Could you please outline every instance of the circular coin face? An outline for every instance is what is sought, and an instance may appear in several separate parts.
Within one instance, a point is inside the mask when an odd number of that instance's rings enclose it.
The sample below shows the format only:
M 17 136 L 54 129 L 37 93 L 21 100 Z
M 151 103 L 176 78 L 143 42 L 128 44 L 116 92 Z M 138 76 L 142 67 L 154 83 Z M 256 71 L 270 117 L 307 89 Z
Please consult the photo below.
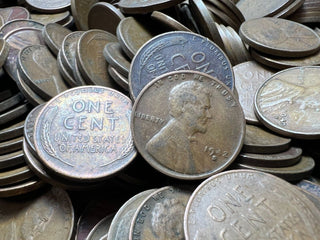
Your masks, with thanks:
M 319 77 L 320 71 L 320 67 L 310 67 L 296 67 L 281 71 L 274 75 L 265 82 L 262 85 L 257 92 L 255 98 L 255 110 L 259 119 L 260 119 L 263 124 L 272 130 L 284 135 L 304 139 L 320 139 L 320 99 L 319 95 L 320 81 Z
M 156 77 L 168 72 L 182 70 L 193 70 L 206 73 L 220 80 L 232 90 L 234 86 L 234 77 L 231 64 L 228 58 L 225 54 L 215 43 L 200 35 L 194 33 L 177 31 L 175 32 L 169 32 L 153 38 L 142 46 L 132 61 L 129 76 L 129 81 L 130 93 L 132 97 L 136 98 L 139 93 L 147 83 Z
M 199 72 L 185 70 L 168 73 L 156 78 L 143 89 L 134 105 L 131 126 L 136 147 L 148 163 L 161 172 L 172 177 L 190 180 L 205 178 L 226 168 L 235 158 L 242 147 L 245 130 L 245 122 L 243 113 L 239 103 L 228 87 L 218 80 L 206 74 Z
M 186 209 L 184 221 L 185 240 L 198 239 L 196 240 L 217 239 L 300 239 L 306 238 L 314 240 L 318 239 L 320 232 L 319 224 L 320 218 L 319 210 L 297 189 L 288 183 L 274 176 L 260 172 L 244 170 L 223 172 L 208 179 L 199 186 L 191 196 Z
M 118 91 L 106 87 L 90 86 L 72 88 L 64 92 L 54 98 L 47 103 L 40 113 L 36 121 L 34 139 L 37 152 L 42 162 L 56 173 L 64 177 L 80 181 L 96 181 L 107 177 L 119 171 L 129 164 L 136 154 L 133 144 L 130 128 L 130 119 L 132 104 L 130 99 Z

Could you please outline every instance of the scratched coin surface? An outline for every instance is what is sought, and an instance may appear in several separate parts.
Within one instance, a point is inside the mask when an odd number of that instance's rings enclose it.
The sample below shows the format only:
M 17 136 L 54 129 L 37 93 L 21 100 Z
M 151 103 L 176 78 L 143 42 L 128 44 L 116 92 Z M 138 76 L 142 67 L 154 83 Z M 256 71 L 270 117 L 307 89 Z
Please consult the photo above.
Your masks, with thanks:
M 159 171 L 172 177 L 189 180 L 205 178 L 226 168 L 237 156 L 242 146 L 245 132 L 245 120 L 240 104 L 229 88 L 220 81 L 209 75 L 200 72 L 183 70 L 164 74 L 155 79 L 141 92 L 134 105 L 131 126 L 136 147 L 147 162 Z
M 177 31 L 162 34 L 148 41 L 138 52 L 132 61 L 129 76 L 129 81 L 130 93 L 135 99 L 146 84 L 156 77 L 168 72 L 182 70 L 193 70 L 206 73 L 218 79 L 228 86 L 232 90 L 234 87 L 234 77 L 231 64 L 228 58 L 222 50 L 212 41 L 200 35 L 194 33 Z
M 1 234 L 2 239 L 13 239 L 11 240 L 19 239 L 23 240 L 28 239 L 32 239 L 36 240 L 45 239 L 51 240 L 56 239 L 66 240 L 70 239 L 73 231 L 74 219 L 74 212 L 72 204 L 67 192 L 58 188 L 53 188 L 41 195 L 36 196 L 27 200 L 23 199 L 10 200 L 0 199 L 0 212 L 1 210 L 0 227 Z
M 319 77 L 320 71 L 320 67 L 314 66 L 308 66 L 306 67 L 300 67 L 290 68 L 277 73 L 267 80 L 258 90 L 255 97 L 255 110 L 259 119 L 266 126 L 272 130 L 284 135 L 297 138 L 310 139 L 320 139 L 320 98 L 319 93 L 320 81 Z
M 130 228 L 129 240 L 141 239 L 142 240 L 158 239 L 165 240 L 184 240 L 183 223 L 183 218 L 186 206 L 191 193 L 188 191 L 171 187 L 164 187 L 155 191 L 144 200 L 137 209 L 133 217 Z
M 34 135 L 35 147 L 40 159 L 45 166 L 53 170 L 57 174 L 75 181 L 94 181 L 101 180 L 116 173 L 125 167 L 132 161 L 136 154 L 130 129 L 130 120 L 132 104 L 130 99 L 118 91 L 108 88 L 100 86 L 85 86 L 71 89 L 64 92 L 55 97 L 47 103 L 40 113 L 36 121 Z
M 265 18 L 253 19 L 242 23 L 239 32 L 241 39 L 252 47 L 262 52 L 273 55 L 285 57 L 302 57 L 310 55 L 318 51 L 320 47 L 320 37 L 310 28 L 304 25 L 286 19 L 272 18 Z
M 301 239 L 306 238 L 312 240 L 318 239 L 320 232 L 319 222 L 320 220 L 320 212 L 300 191 L 290 184 L 274 176 L 261 172 L 245 170 L 239 170 L 224 172 L 211 177 L 202 183 L 193 193 L 188 203 L 185 214 L 184 221 L 185 240 L 228 239 L 291 239 Z

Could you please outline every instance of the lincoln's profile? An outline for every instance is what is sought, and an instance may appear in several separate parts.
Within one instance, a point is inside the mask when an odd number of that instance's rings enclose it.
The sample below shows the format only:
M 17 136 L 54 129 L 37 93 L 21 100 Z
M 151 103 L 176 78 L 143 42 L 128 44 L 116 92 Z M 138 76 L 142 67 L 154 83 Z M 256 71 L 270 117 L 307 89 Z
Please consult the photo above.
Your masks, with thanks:
M 190 142 L 194 140 L 194 135 L 197 133 L 205 133 L 207 130 L 207 123 L 211 116 L 209 112 L 210 107 L 210 94 L 207 87 L 203 83 L 195 81 L 184 81 L 173 88 L 170 92 L 168 101 L 170 118 L 167 124 L 156 134 L 150 139 L 146 145 L 147 151 L 160 163 L 166 167 L 178 172 L 190 174 L 198 173 L 197 163 L 196 163 L 190 148 Z

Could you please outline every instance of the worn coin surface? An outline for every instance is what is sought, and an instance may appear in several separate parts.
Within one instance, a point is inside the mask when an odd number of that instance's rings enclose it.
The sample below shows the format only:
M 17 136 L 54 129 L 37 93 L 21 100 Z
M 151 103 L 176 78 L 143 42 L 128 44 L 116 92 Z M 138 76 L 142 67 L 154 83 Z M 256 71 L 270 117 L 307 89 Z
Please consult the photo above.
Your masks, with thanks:
M 0 28 L 0 32 L 2 32 L 5 38 L 6 35 L 12 31 L 17 30 L 23 28 L 34 28 L 42 30 L 44 26 L 44 25 L 38 22 L 28 19 L 16 19 L 18 20 L 13 20 L 7 23 Z
M 9 51 L 9 46 L 5 40 L 1 38 L 0 41 L 0 66 L 1 68 L 4 64 L 7 58 Z
M 184 239 L 183 224 L 183 217 L 188 200 L 191 194 L 189 191 L 171 187 L 164 187 L 155 191 L 144 200 L 137 209 L 133 217 L 130 228 L 129 240 L 139 239 L 143 239 L 147 240 L 152 239 Z
M 212 41 L 198 34 L 186 32 L 177 31 L 175 32 L 168 32 L 155 37 L 143 45 L 132 61 L 129 76 L 129 81 L 130 93 L 133 98 L 136 98 L 145 85 L 156 77 L 168 72 L 182 70 L 193 70 L 206 73 L 218 79 L 228 86 L 230 89 L 234 89 L 234 76 L 231 64 L 228 58 L 222 50 Z
M 259 124 L 259 122 L 255 115 L 254 110 L 254 96 L 257 90 L 264 81 L 268 79 L 271 75 L 275 73 L 275 71 L 262 66 L 253 61 L 246 61 L 248 62 L 241 63 L 233 67 L 235 78 L 235 87 L 239 95 L 239 101 L 243 109 L 247 123 L 254 124 Z
M 0 11 L 0 15 L 3 17 L 4 23 L 18 19 L 28 19 L 30 18 L 30 14 L 28 10 L 26 8 L 18 6 L 11 6 L 13 7 L 1 8 Z
M 131 127 L 137 149 L 148 163 L 161 172 L 172 177 L 189 180 L 205 178 L 226 168 L 237 156 L 242 146 L 245 132 L 245 123 L 241 106 L 229 88 L 220 81 L 209 75 L 200 72 L 183 70 L 164 74 L 153 80 L 140 94 L 136 100 L 133 109 Z M 154 103 L 160 103 L 156 108 Z
M 39 196 L 39 195 L 27 200 L 12 200 L 0 199 L 1 212 L 0 227 L 2 236 L 7 237 L 3 239 L 27 239 L 31 237 L 34 239 L 46 239 L 51 240 L 56 239 L 67 240 L 71 238 L 74 223 L 74 210 L 70 199 L 68 195 L 64 190 L 57 188 L 52 188 L 50 190 Z
M 35 10 L 41 12 L 51 12 L 53 13 L 58 12 L 62 12 L 66 10 L 70 7 L 71 1 L 72 0 L 26 0 L 26 3 Z
M 48 14 L 32 13 L 31 15 L 31 19 L 41 23 L 45 25 L 49 23 L 58 23 L 60 24 L 64 22 L 70 17 L 70 13 L 69 11 L 65 11 L 65 12 L 53 14 Z
M 314 240 L 318 239 L 320 232 L 319 223 L 320 219 L 320 215 L 319 211 L 300 191 L 290 184 L 276 177 L 262 172 L 242 170 L 224 172 L 213 176 L 202 183 L 193 193 L 188 203 L 185 214 L 184 221 L 184 228 L 186 240 L 196 239 L 200 240 L 211 239 L 263 239 L 300 239 L 304 237 Z M 290 227 L 286 224 L 289 223 Z
M 130 99 L 121 93 L 112 89 L 99 86 L 85 86 L 71 89 L 60 94 L 48 102 L 39 115 L 36 121 L 34 136 L 36 150 L 43 164 L 65 178 L 77 181 L 94 181 L 101 180 L 116 173 L 125 167 L 132 161 L 136 154 L 130 129 L 130 119 L 132 104 Z
M 310 28 L 298 23 L 288 20 L 276 18 L 268 18 L 253 19 L 242 23 L 239 33 L 243 41 L 252 47 L 262 52 L 273 55 L 284 57 L 302 57 L 310 55 L 318 51 L 320 47 L 320 37 Z
M 108 67 L 108 72 L 114 81 L 125 90 L 128 91 L 129 91 L 128 78 L 127 78 L 120 73 L 114 68 L 110 65 Z
M 130 14 L 143 14 L 154 11 L 155 10 L 160 10 L 175 6 L 176 5 L 183 1 L 184 0 L 147 0 L 149 1 L 143 0 L 121 0 L 117 3 L 120 9 L 123 13 Z
M 164 13 L 157 11 L 153 11 L 151 15 L 150 14 L 151 18 L 157 21 L 168 28 L 170 30 L 181 31 L 185 31 L 192 32 L 191 30 L 175 19 Z
M 76 0 L 71 0 L 71 8 L 72 14 L 74 17 L 75 23 L 77 27 L 78 30 L 88 30 L 88 16 L 91 6 L 96 3 L 100 1 L 96 0 L 80 0 L 82 1 Z
M 300 67 L 290 68 L 277 73 L 267 80 L 258 90 L 255 97 L 255 110 L 259 119 L 267 127 L 283 135 L 306 139 L 320 139 L 320 133 L 320 106 L 319 90 L 320 82 L 319 76 L 320 72 L 320 67 L 314 66 L 307 66 L 305 67 Z

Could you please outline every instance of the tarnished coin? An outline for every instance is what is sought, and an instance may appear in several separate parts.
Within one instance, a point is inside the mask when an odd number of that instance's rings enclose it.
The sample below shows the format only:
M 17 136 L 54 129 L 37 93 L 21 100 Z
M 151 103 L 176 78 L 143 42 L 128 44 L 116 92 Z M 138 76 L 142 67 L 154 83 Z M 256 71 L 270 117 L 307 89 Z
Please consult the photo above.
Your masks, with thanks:
M 5 128 L 2 128 L 0 131 L 0 142 L 3 141 L 18 137 L 23 135 L 24 122 L 26 121 L 22 120 L 24 121 L 19 121 L 18 123 L 14 123 L 11 125 Z
M 319 89 L 320 81 L 319 77 L 320 71 L 320 67 L 308 67 L 302 67 L 290 68 L 277 73 L 267 80 L 258 90 L 255 97 L 255 110 L 259 119 L 266 126 L 274 131 L 286 136 L 291 136 L 296 138 L 309 139 L 320 139 L 320 133 L 320 108 Z
M 117 38 L 112 34 L 102 30 L 89 30 L 82 35 L 79 40 L 77 44 L 77 51 L 76 53 L 77 63 L 82 76 L 83 76 L 85 81 L 89 84 L 93 84 L 102 86 L 111 87 L 115 88 L 116 84 L 110 78 L 107 71 L 107 63 L 104 58 L 103 54 L 103 50 L 106 44 L 112 42 L 117 42 Z
M 241 239 L 245 238 L 250 239 L 281 239 L 292 238 L 300 239 L 306 236 L 311 240 L 317 240 L 320 233 L 319 223 L 320 219 L 320 212 L 298 189 L 290 184 L 276 177 L 262 172 L 242 170 L 224 172 L 213 176 L 202 183 L 193 193 L 188 203 L 185 214 L 184 221 L 185 240 L 195 239 L 199 240 L 212 239 Z M 290 228 L 286 223 L 290 222 Z
M 98 223 L 94 226 L 94 227 L 90 232 L 86 239 L 87 240 L 100 240 L 101 238 L 107 234 L 110 227 L 110 225 L 114 216 L 114 214 L 110 214 L 104 218 Z
M 78 83 L 74 80 L 74 78 L 73 74 L 70 74 L 67 70 L 65 66 L 62 61 L 62 52 L 61 49 L 58 53 L 57 58 L 57 66 L 59 71 L 61 75 L 61 76 L 68 86 L 73 87 L 80 86 L 80 84 L 76 84 Z
M 110 65 L 108 67 L 108 72 L 114 81 L 125 90 L 128 91 L 129 91 L 129 88 L 128 79 L 117 71 L 117 70 Z
M 303 189 L 299 188 L 297 189 L 299 190 L 315 205 L 319 210 L 320 208 L 320 198 Z
M 237 162 L 243 164 L 255 166 L 266 167 L 285 167 L 293 165 L 297 163 L 300 159 L 302 154 L 302 149 L 300 148 L 292 147 L 285 151 L 280 153 L 270 154 L 263 154 L 245 153 L 241 153 L 239 154 Z
M 151 31 L 152 30 L 145 27 L 144 23 L 132 17 L 127 17 L 127 18 L 122 19 L 117 28 L 117 37 L 122 48 L 128 57 L 132 59 L 143 44 L 147 42 L 149 40 L 156 35 L 156 34 Z
M 89 29 L 100 29 L 111 33 L 115 35 L 117 27 L 121 20 L 125 18 L 125 17 L 118 8 L 117 8 L 111 4 L 106 2 L 98 2 L 91 6 L 88 16 L 88 25 Z
M 168 15 L 158 11 L 153 11 L 151 15 L 151 18 L 157 21 L 168 28 L 169 30 L 174 31 L 172 30 L 179 31 L 185 31 L 192 32 L 192 31 L 181 23 L 176 20 Z
M 39 12 L 43 12 L 52 13 L 67 11 L 71 4 L 71 0 L 26 0 L 26 3 L 33 9 Z
M 1 114 L 0 117 L 0 125 L 7 124 L 16 119 L 23 116 L 31 110 L 31 105 L 27 102 L 24 103 L 6 112 Z
M 71 33 L 71 30 L 61 26 L 60 24 L 56 23 L 47 23 L 43 29 L 42 33 L 45 41 L 47 45 L 53 53 L 57 56 L 58 53 L 61 48 L 62 44 L 63 41 L 66 36 Z
M 17 105 L 25 100 L 24 96 L 20 93 L 18 93 L 13 96 L 9 98 L 4 101 L 0 102 L 0 113 L 2 113 L 7 110 L 15 106 L 17 106 Z
M 297 163 L 291 166 L 283 167 L 264 167 L 255 166 L 239 163 L 238 162 L 237 166 L 244 169 L 248 169 L 265 172 L 265 173 L 269 173 L 286 180 L 289 181 L 298 181 L 304 178 L 306 178 L 310 176 L 315 166 L 315 162 L 313 158 L 304 156 L 302 156 L 301 160 Z
M 19 151 L 13 152 L 8 154 L 0 155 L 0 169 L 10 168 L 11 167 L 15 167 L 24 163 L 25 163 L 24 152 L 23 154 L 22 150 L 17 150 Z
M 54 14 L 45 14 L 35 13 L 31 13 L 31 19 L 41 23 L 45 25 L 49 23 L 57 23 L 61 24 L 67 20 L 70 16 L 70 12 L 68 11 L 63 12 Z
M 8 56 L 4 65 L 4 68 L 11 78 L 18 82 L 17 69 L 17 62 L 19 51 L 25 47 L 31 45 L 45 45 L 40 29 L 32 28 L 23 28 L 12 31 L 5 35 L 4 39 L 6 40 L 10 47 Z
M 55 96 L 59 93 L 64 91 L 68 88 L 64 81 L 61 77 L 57 64 L 56 58 L 52 54 L 46 46 L 40 45 L 31 45 L 24 48 L 19 52 L 18 63 L 18 67 L 20 72 L 20 76 L 24 79 L 30 88 L 34 91 L 45 100 L 48 100 Z
M 44 165 L 56 173 L 66 178 L 77 181 L 99 181 L 116 173 L 125 167 L 132 161 L 136 154 L 130 129 L 130 119 L 132 104 L 130 99 L 118 91 L 108 88 L 97 86 L 86 86 L 70 89 L 60 94 L 48 102 L 41 112 L 36 121 L 34 134 L 36 151 Z
M 9 51 L 9 46 L 5 40 L 1 38 L 0 41 L 0 67 L 1 69 L 4 64 L 7 58 Z
M 30 14 L 28 10 L 26 8 L 18 6 L 11 6 L 13 7 L 1 8 L 0 10 L 0 14 L 3 18 L 4 19 L 4 23 L 14 20 L 19 19 L 28 19 L 30 18 Z
M 319 198 L 320 198 L 320 185 L 307 180 L 303 180 L 299 182 L 295 185 L 297 186 L 316 196 Z
M 0 172 L 0 185 L 1 187 L 15 184 L 31 178 L 34 174 L 28 166 L 23 166 L 21 167 L 15 168 L 11 170 L 5 170 Z
M 184 70 L 165 74 L 153 80 L 140 94 L 136 100 L 133 109 L 131 127 L 136 147 L 147 162 L 161 172 L 175 178 L 190 180 L 205 178 L 223 170 L 235 159 L 241 149 L 245 132 L 245 123 L 241 106 L 229 88 L 220 81 L 204 73 L 193 71 Z M 155 106 L 155 102 L 160 104 Z
M 155 191 L 144 200 L 137 209 L 133 217 L 130 228 L 129 240 L 139 239 L 143 239 L 147 240 L 152 239 L 184 239 L 183 224 L 183 218 L 186 206 L 191 193 L 188 191 L 171 187 L 164 187 Z
M 246 131 L 243 148 L 243 152 L 251 153 L 264 154 L 268 153 L 270 154 L 282 152 L 288 150 L 290 146 L 291 140 L 291 139 L 278 136 L 263 129 L 257 126 L 249 125 L 246 126 Z
M 117 42 L 112 42 L 107 44 L 106 44 L 103 50 L 103 54 L 108 63 L 114 68 L 121 74 L 128 78 L 130 66 L 130 63 L 128 59 L 124 56 L 122 52 L 121 45 Z
M 318 51 L 320 47 L 320 37 L 310 28 L 298 23 L 288 20 L 276 18 L 267 18 L 252 19 L 241 24 L 239 33 L 243 41 L 252 47 L 262 52 L 276 56 L 287 57 L 304 57 L 312 54 Z
M 0 32 L 2 32 L 5 38 L 7 34 L 11 33 L 10 32 L 24 28 L 35 28 L 41 30 L 43 29 L 44 25 L 38 22 L 28 19 L 19 19 L 17 20 L 13 20 L 7 23 L 0 28 Z
M 88 16 L 91 6 L 100 1 L 96 0 L 80 0 L 82 1 L 76 0 L 71 0 L 71 8 L 72 14 L 74 17 L 75 23 L 77 27 L 78 30 L 88 30 Z
M 109 239 L 118 240 L 129 239 L 130 225 L 132 219 L 135 212 L 142 202 L 150 195 L 154 192 L 155 192 L 155 189 L 151 189 L 142 192 L 134 196 L 127 201 L 117 212 L 112 221 L 109 229 L 108 236 Z
M 235 86 L 239 94 L 239 101 L 243 109 L 247 123 L 254 124 L 259 124 L 259 122 L 255 115 L 254 110 L 254 96 L 257 90 L 264 81 L 268 79 L 271 75 L 275 73 L 273 70 L 264 67 L 260 65 L 253 61 L 249 61 L 237 65 L 233 67 L 235 78 Z
M 67 240 L 71 238 L 74 223 L 74 210 L 70 199 L 68 195 L 64 190 L 57 188 L 51 188 L 50 190 L 41 195 L 38 195 L 32 198 L 20 200 L 9 199 L 11 200 L 0 199 L 0 203 L 2 216 L 0 220 L 0 227 L 2 235 L 8 237 L 4 239 L 27 239 L 31 237 L 34 239 L 46 239 L 51 240 L 56 239 Z
M 133 98 L 136 98 L 145 85 L 156 77 L 168 72 L 182 70 L 192 70 L 204 72 L 218 79 L 228 86 L 230 89 L 234 89 L 234 77 L 231 64 L 224 52 L 214 43 L 210 40 L 200 35 L 193 33 L 175 31 L 177 32 L 168 32 L 155 37 L 143 45 L 132 61 L 129 76 L 129 81 L 130 93 Z
M 130 14 L 143 14 L 154 11 L 155 10 L 160 10 L 175 6 L 176 5 L 182 2 L 184 0 L 149 0 L 147 1 L 143 0 L 121 0 L 117 3 L 120 9 L 123 13 Z
M 286 18 L 297 10 L 304 4 L 305 0 L 294 0 L 292 3 L 292 0 L 290 5 L 289 5 L 284 9 L 274 15 L 273 17 L 282 18 Z
M 5 141 L 0 143 L 0 153 L 1 155 L 9 153 L 22 149 L 22 145 L 23 137 L 21 136 L 19 137 Z
M 42 181 L 36 178 L 33 179 L 29 180 L 28 180 L 24 182 L 16 184 L 15 184 L 12 186 L 10 186 L 0 187 L 0 198 L 6 198 L 10 197 L 17 196 L 29 193 L 39 189 L 47 185 Z M 14 234 L 14 232 L 10 231 L 10 226 L 9 228 L 8 233 L 10 237 L 10 240 L 12 235 L 9 234 Z M 1 230 L 1 234 L 2 233 L 5 231 Z M 0 225 L 4 227 L 2 224 Z

